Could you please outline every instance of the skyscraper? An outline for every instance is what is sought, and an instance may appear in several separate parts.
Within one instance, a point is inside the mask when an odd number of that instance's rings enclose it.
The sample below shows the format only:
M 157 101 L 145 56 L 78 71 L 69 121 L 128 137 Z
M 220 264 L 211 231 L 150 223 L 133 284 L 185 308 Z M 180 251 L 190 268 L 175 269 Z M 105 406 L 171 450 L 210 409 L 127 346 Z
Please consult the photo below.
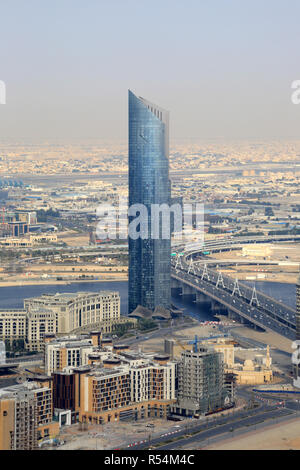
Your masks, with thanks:
M 129 314 L 139 305 L 146 307 L 152 310 L 159 306 L 170 308 L 170 260 L 171 242 L 170 238 L 163 238 L 161 231 L 161 216 L 159 227 L 159 237 L 155 238 L 151 237 L 151 233 L 154 228 L 153 219 L 151 221 L 151 210 L 154 204 L 170 204 L 171 193 L 169 175 L 169 113 L 161 108 L 140 97 L 139 98 L 129 91 L 129 208 L 136 204 L 142 204 L 147 209 L 148 225 L 148 232 L 145 236 L 134 239 L 129 235 Z M 131 215 L 129 219 L 129 224 L 135 218 Z

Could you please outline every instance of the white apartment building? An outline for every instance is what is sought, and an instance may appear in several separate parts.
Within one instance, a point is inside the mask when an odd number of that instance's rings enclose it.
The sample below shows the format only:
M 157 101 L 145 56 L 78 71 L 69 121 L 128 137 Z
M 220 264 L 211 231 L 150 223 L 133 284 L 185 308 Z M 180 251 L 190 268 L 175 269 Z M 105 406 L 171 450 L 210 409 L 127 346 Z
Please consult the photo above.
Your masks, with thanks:
M 131 398 L 132 402 L 141 402 L 155 399 L 162 400 L 172 400 L 176 398 L 175 385 L 176 366 L 175 362 L 169 362 L 163 365 L 151 363 L 138 366 L 132 366 L 129 368 L 131 381 Z
M 56 339 L 45 344 L 45 373 L 50 376 L 53 372 L 62 370 L 69 367 L 77 367 L 88 364 L 88 357 L 95 349 L 92 342 L 92 339 L 83 337 L 70 336 Z

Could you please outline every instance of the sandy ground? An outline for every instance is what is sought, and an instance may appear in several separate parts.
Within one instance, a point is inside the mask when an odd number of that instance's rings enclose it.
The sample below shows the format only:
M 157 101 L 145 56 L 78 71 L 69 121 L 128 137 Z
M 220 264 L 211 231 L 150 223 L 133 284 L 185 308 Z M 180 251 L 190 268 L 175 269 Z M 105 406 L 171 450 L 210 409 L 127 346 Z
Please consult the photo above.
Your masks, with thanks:
M 222 450 L 300 450 L 300 418 L 298 418 L 285 424 L 279 424 L 268 427 L 261 430 L 256 430 L 244 436 L 231 439 L 205 447 L 205 449 Z
M 7 275 L 8 274 L 2 274 L 0 278 L 0 286 L 26 285 L 43 284 L 59 284 L 72 281 L 77 282 L 85 279 L 77 279 L 81 275 L 91 275 L 97 277 L 97 280 L 103 281 L 112 280 L 127 280 L 128 267 L 119 265 L 107 265 L 109 266 L 98 265 L 93 263 L 94 264 L 43 264 L 28 266 L 27 272 Z M 64 281 L 57 281 L 56 276 L 62 277 Z
M 164 352 L 164 339 L 166 338 L 170 339 L 175 338 L 180 342 L 185 344 L 187 340 L 193 340 L 196 334 L 200 338 L 204 338 L 209 336 L 218 334 L 219 330 L 211 325 L 203 326 L 196 323 L 189 327 L 180 329 L 180 326 L 174 327 L 173 333 L 163 337 L 150 339 L 145 341 L 145 339 L 140 345 L 144 352 L 149 352 L 153 351 Z M 175 343 L 176 350 L 179 352 L 184 349 L 180 347 L 179 343 Z
M 85 246 L 89 244 L 89 235 L 79 234 L 76 232 L 71 231 L 67 232 L 61 232 L 58 236 L 58 241 L 60 241 L 64 242 L 69 246 Z
M 128 443 L 134 443 L 144 441 L 149 441 L 149 438 L 156 437 L 168 432 L 175 432 L 179 429 L 192 429 L 193 426 L 199 424 L 198 420 L 185 419 L 179 422 L 174 422 L 158 418 L 148 418 L 144 420 L 123 422 L 121 421 L 109 423 L 102 425 L 88 425 L 88 429 L 85 431 L 80 430 L 79 424 L 63 427 L 60 432 L 59 439 L 64 441 L 64 445 L 57 448 L 60 450 L 68 450 L 113 449 L 117 449 L 122 447 L 126 447 Z M 244 407 L 244 400 L 239 400 L 237 409 Z M 155 425 L 153 429 L 146 426 L 151 423 Z M 228 410 L 227 412 L 223 412 L 223 414 L 231 414 L 233 410 Z M 214 420 L 212 416 L 205 419 Z
M 227 269 L 222 268 L 222 272 L 232 276 L 236 276 L 241 280 L 245 280 L 250 277 L 255 277 L 259 280 L 288 283 L 295 283 L 298 275 L 298 266 L 291 264 L 272 265 L 250 266 L 238 264 L 238 266 L 233 266 Z M 230 252 L 216 253 L 212 254 L 210 257 L 214 259 L 231 259 L 237 262 L 241 260 L 244 262 L 248 260 L 250 262 L 268 262 L 299 263 L 300 261 L 300 253 L 299 246 L 291 244 L 274 244 L 268 245 L 272 250 L 271 255 L 266 257 L 260 256 L 255 257 L 242 255 L 242 250 L 234 250 Z
M 23 277 L 17 276 L 12 276 L 6 281 L 0 281 L 0 287 L 31 285 L 44 285 L 69 284 L 73 282 L 95 282 L 118 281 L 128 281 L 127 273 L 116 273 L 110 272 L 108 273 L 104 273 L 98 276 L 100 278 L 96 280 L 90 279 L 87 280 L 83 279 L 76 279 L 72 280 L 68 278 L 67 280 L 59 281 L 56 280 L 56 277 L 44 280 L 39 277 L 38 279 L 34 278 Z
M 292 344 L 291 340 L 288 339 L 274 332 L 258 332 L 250 328 L 242 326 L 234 329 L 235 332 L 240 335 L 269 345 L 272 348 L 277 348 L 289 353 L 292 353 L 293 350 L 291 346 Z
M 151 418 L 134 422 L 123 422 L 109 423 L 102 425 L 89 425 L 87 431 L 81 431 L 78 424 L 73 425 L 69 427 L 65 426 L 58 437 L 66 443 L 58 448 L 60 450 L 67 450 L 116 449 L 127 445 L 127 443 L 133 443 L 146 440 L 149 441 L 149 437 L 156 434 L 160 435 L 168 431 L 178 429 L 178 425 L 183 428 L 190 420 L 185 420 L 179 423 L 170 422 L 164 419 Z M 145 425 L 150 423 L 154 424 L 153 430 Z

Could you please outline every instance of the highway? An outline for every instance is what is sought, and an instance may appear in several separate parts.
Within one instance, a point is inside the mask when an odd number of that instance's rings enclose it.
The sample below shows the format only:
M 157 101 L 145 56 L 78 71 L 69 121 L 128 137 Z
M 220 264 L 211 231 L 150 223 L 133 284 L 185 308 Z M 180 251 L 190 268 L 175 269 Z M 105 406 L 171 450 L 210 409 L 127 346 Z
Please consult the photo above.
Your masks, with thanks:
M 291 308 L 261 293 L 257 293 L 258 304 L 254 299 L 251 306 L 252 289 L 240 282 L 239 283 L 239 289 L 241 296 L 237 291 L 233 294 L 235 282 L 232 278 L 223 275 L 223 282 L 218 282 L 219 278 L 219 274 L 211 269 L 207 270 L 207 275 L 203 276 L 204 270 L 197 268 L 194 263 L 193 270 L 184 258 L 178 265 L 174 259 L 172 263 L 172 278 L 206 295 L 210 298 L 218 302 L 230 311 L 234 312 L 243 317 L 251 323 L 263 329 L 274 331 L 288 338 L 293 340 L 295 336 L 295 311 Z
M 212 440 L 216 441 L 216 438 L 222 438 L 217 440 L 221 440 L 239 436 L 246 433 L 268 426 L 275 422 L 280 422 L 295 418 L 295 414 L 286 409 L 277 407 L 275 410 L 268 409 L 255 415 L 240 419 L 236 422 L 230 422 L 202 432 L 198 434 L 187 437 L 183 437 L 181 440 L 158 447 L 159 450 L 173 450 L 182 448 L 184 446 L 188 446 L 192 449 L 200 445 L 208 445 L 212 443 Z
M 162 435 L 153 435 L 148 441 L 137 444 L 133 447 L 136 450 L 148 449 L 150 446 L 160 450 L 169 450 L 181 448 L 183 446 L 190 445 L 194 447 L 208 440 L 221 435 L 225 438 L 235 436 L 246 431 L 248 432 L 261 423 L 266 426 L 280 419 L 286 420 L 297 417 L 295 411 L 290 409 L 285 408 L 281 405 L 269 405 L 265 402 L 261 401 L 256 408 L 239 410 L 227 415 L 220 416 L 220 414 L 208 419 L 203 418 L 199 420 L 191 420 L 190 424 L 181 425 L 176 429 L 172 428 L 169 432 Z M 132 443 L 128 442 L 127 448 L 132 448 Z M 174 439 L 176 441 L 169 442 Z

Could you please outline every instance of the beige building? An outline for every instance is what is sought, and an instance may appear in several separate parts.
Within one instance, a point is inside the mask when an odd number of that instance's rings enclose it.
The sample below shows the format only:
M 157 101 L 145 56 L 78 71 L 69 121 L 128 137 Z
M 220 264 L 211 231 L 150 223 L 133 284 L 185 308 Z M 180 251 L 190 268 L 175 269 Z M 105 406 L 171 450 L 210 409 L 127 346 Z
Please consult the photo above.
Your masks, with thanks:
M 262 384 L 270 382 L 273 380 L 273 374 L 271 366 L 272 362 L 270 355 L 269 345 L 267 346 L 266 355 L 259 354 L 255 351 L 239 348 L 235 352 L 235 348 L 233 342 L 224 338 L 218 338 L 217 340 L 207 341 L 207 343 L 213 346 L 214 350 L 222 353 L 223 354 L 225 369 L 225 373 L 233 373 L 236 377 L 236 383 L 242 385 L 249 385 Z M 235 355 L 237 355 L 242 362 L 235 362 Z
M 44 342 L 44 338 L 45 334 L 52 334 L 56 333 L 57 327 L 57 320 L 56 313 L 50 309 L 44 308 L 31 308 L 27 313 L 27 322 L 25 348 L 31 351 L 41 351 Z
M 24 307 L 28 309 L 44 307 L 49 308 L 57 314 L 57 333 L 68 333 L 84 327 L 95 328 L 102 327 L 105 332 L 111 332 L 113 324 L 117 323 L 120 319 L 120 297 L 118 292 L 105 291 L 101 291 L 96 293 L 82 292 L 73 293 L 49 294 L 34 298 L 24 299 Z
M 0 340 L 12 343 L 18 341 L 22 342 L 26 349 L 32 351 L 40 351 L 45 333 L 56 333 L 56 314 L 48 309 L 40 309 L 33 309 L 29 311 L 25 309 L 15 310 L 6 310 L 0 311 Z
M 26 333 L 27 313 L 23 308 L 18 310 L 0 310 L 0 340 L 4 341 L 6 340 L 11 343 L 18 340 L 25 342 L 26 337 Z
M 220 339 L 218 338 L 216 342 L 213 342 L 207 341 L 207 345 L 208 344 L 212 345 L 215 351 L 220 352 L 223 354 L 223 360 L 226 367 L 229 368 L 233 367 L 235 361 L 234 346 L 233 342 L 231 341 L 225 341 L 227 340 L 222 338 Z
M 0 310 L 0 340 L 12 342 L 19 340 L 24 342 L 25 348 L 31 351 L 41 351 L 43 347 L 43 339 L 46 334 L 64 334 L 82 332 L 97 328 L 105 333 L 109 333 L 117 329 L 119 325 L 129 323 L 133 326 L 138 320 L 120 316 L 120 297 L 118 292 L 101 291 L 96 293 L 78 292 L 80 293 L 68 293 L 49 295 L 43 295 L 39 297 L 26 299 L 24 301 L 24 309 L 14 310 Z
M 8 237 L 0 238 L 0 246 L 10 247 L 23 248 L 31 247 L 36 245 L 48 243 L 57 243 L 58 239 L 56 234 L 41 234 L 31 235 L 27 237 L 22 237 L 18 238 L 14 237 Z
M 88 363 L 79 367 L 67 367 L 61 372 L 54 372 L 54 394 L 57 395 L 56 388 L 70 390 L 69 397 L 74 396 L 74 400 L 66 403 L 69 407 L 73 403 L 72 412 L 78 413 L 80 422 L 100 424 L 123 419 L 149 417 L 149 416 L 166 417 L 170 405 L 176 401 L 176 384 L 177 364 L 166 355 L 151 355 L 129 350 L 123 345 L 114 346 L 110 345 L 105 347 L 94 346 L 93 351 L 88 356 Z M 64 374 L 64 376 L 57 378 L 57 374 Z
M 0 450 L 33 450 L 37 449 L 39 440 L 45 438 L 53 437 L 58 434 L 59 428 L 58 423 L 52 421 L 53 410 L 52 399 L 52 390 L 48 379 L 47 383 L 29 382 L 0 389 Z

